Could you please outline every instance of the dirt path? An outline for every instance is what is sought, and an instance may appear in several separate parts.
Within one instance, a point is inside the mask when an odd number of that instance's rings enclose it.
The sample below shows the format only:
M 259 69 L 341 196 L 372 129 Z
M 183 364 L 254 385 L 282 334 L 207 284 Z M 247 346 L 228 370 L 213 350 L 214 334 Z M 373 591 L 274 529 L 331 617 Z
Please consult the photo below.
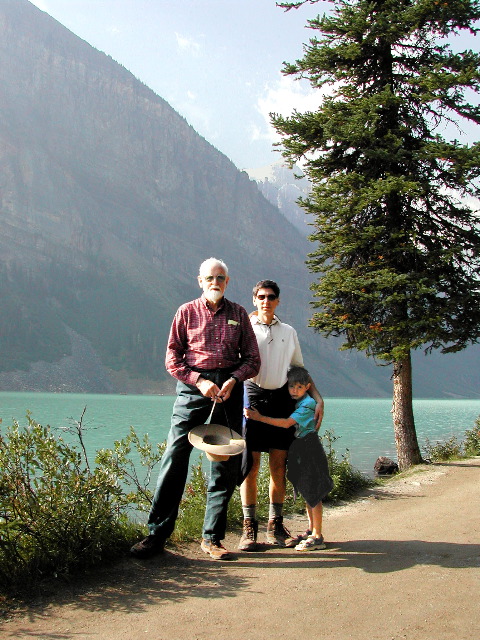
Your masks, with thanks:
M 370 492 L 368 496 L 354 503 L 326 511 L 324 530 L 328 549 L 307 554 L 272 548 L 253 554 L 239 553 L 235 562 L 221 563 L 210 561 L 195 544 L 181 554 L 170 552 L 149 561 L 126 559 L 85 584 L 62 594 L 52 602 L 40 602 L 0 625 L 0 638 L 7 640 L 138 640 L 216 640 L 318 639 L 345 640 L 475 640 L 480 637 L 480 458 L 427 468 L 423 471 Z M 295 532 L 304 531 L 304 519 L 289 523 Z M 239 537 L 230 535 L 226 544 L 233 549 Z

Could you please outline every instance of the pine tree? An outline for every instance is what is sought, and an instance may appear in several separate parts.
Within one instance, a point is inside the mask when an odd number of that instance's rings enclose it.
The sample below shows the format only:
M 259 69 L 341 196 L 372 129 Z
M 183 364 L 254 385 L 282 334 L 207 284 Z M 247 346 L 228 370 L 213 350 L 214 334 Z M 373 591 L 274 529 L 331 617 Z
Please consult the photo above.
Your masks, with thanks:
M 455 53 L 451 37 L 462 32 L 476 35 L 480 6 L 476 0 L 334 0 L 332 11 L 307 22 L 316 35 L 305 45 L 303 58 L 283 67 L 284 74 L 306 79 L 321 92 L 321 104 L 317 112 L 294 113 L 287 118 L 272 113 L 272 122 L 282 138 L 283 155 L 291 165 L 301 162 L 312 184 L 312 194 L 300 202 L 306 211 L 314 216 L 314 232 L 310 237 L 316 248 L 309 256 L 308 266 L 318 279 L 312 284 L 314 313 L 310 325 L 325 335 L 343 336 L 343 348 L 361 350 L 381 363 L 393 365 L 393 422 L 400 469 L 422 462 L 413 416 L 411 351 L 417 348 L 455 352 L 480 339 L 480 230 L 478 209 L 480 162 L 480 144 L 446 139 L 449 131 L 461 138 L 463 124 L 479 125 L 480 55 L 470 50 Z M 305 2 L 279 4 L 287 11 Z

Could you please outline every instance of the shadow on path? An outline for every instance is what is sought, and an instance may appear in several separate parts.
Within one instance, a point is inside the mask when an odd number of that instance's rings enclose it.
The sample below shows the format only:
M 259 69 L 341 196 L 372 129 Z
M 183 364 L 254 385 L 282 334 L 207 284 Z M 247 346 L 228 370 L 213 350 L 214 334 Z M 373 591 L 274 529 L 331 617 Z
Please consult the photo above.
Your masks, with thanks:
M 148 606 L 183 601 L 193 598 L 212 599 L 237 597 L 243 590 L 250 588 L 256 570 L 283 569 L 287 571 L 298 570 L 306 571 L 354 568 L 370 573 L 387 573 L 400 571 L 416 566 L 436 566 L 451 569 L 480 567 L 480 544 L 460 544 L 443 542 L 374 540 L 330 542 L 326 550 L 301 554 L 292 550 L 270 550 L 258 553 L 238 553 L 236 561 L 221 563 L 202 558 L 187 558 L 168 552 L 146 562 L 129 559 L 93 578 L 74 590 L 66 588 L 62 595 L 40 602 L 28 607 L 29 621 L 48 616 L 49 605 L 65 605 L 89 612 L 109 613 L 118 612 L 133 614 L 143 612 Z M 75 637 L 75 633 L 63 636 L 54 633 L 41 635 L 43 640 L 58 640 Z M 30 632 L 22 628 L 23 636 L 28 637 Z M 241 576 L 247 568 L 249 574 Z
M 63 606 L 80 609 L 86 612 L 112 613 L 117 612 L 132 614 L 144 612 L 150 605 L 160 606 L 164 603 L 176 603 L 192 597 L 200 597 L 205 599 L 234 597 L 250 584 L 250 580 L 228 571 L 232 563 L 213 561 L 207 558 L 190 559 L 165 550 L 163 555 L 144 561 L 127 558 L 112 566 L 103 569 L 95 575 L 82 579 L 76 576 L 73 584 L 66 584 L 45 585 L 40 596 L 25 605 L 25 612 L 30 622 L 49 616 L 51 607 Z M 42 640 L 56 640 L 75 637 L 75 633 L 66 635 L 42 634 Z M 30 633 L 27 629 L 20 629 L 24 636 L 28 637 Z M 14 637 L 7 634 L 5 638 Z
M 243 555 L 234 566 L 256 567 L 264 569 L 273 568 L 297 569 L 329 569 L 350 567 L 357 568 L 369 573 L 387 573 L 404 570 L 419 565 L 427 565 L 453 569 L 460 569 L 470 567 L 480 567 L 480 544 L 464 544 L 441 542 L 431 542 L 419 540 L 398 541 L 386 540 L 361 540 L 357 541 L 330 542 L 325 550 L 300 554 L 286 557 L 285 552 L 275 552 L 264 555 L 257 561 L 252 558 L 258 554 L 248 554 L 253 560 L 243 561 Z

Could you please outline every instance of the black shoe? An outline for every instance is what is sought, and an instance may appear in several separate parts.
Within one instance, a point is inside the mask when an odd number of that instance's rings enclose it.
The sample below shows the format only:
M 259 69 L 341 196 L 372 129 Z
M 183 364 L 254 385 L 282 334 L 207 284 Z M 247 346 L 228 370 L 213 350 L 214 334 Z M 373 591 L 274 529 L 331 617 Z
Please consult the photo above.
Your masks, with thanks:
M 138 558 L 148 558 L 152 556 L 164 552 L 165 540 L 162 536 L 149 535 L 142 540 L 131 547 L 130 552 L 132 555 Z

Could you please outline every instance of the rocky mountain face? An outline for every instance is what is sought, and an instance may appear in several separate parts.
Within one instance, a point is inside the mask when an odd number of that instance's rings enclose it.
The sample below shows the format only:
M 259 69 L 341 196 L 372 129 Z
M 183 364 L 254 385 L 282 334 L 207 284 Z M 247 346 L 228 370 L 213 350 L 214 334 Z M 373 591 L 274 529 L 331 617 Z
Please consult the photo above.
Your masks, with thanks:
M 268 201 L 278 208 L 281 213 L 296 227 L 303 236 L 307 236 L 312 230 L 308 216 L 298 203 L 299 198 L 306 197 L 310 191 L 310 182 L 303 174 L 301 169 L 295 166 L 292 170 L 280 161 L 271 165 L 258 169 L 246 170 L 250 177 L 257 182 L 258 188 Z
M 361 354 L 338 351 L 338 343 L 316 335 L 308 327 L 310 278 L 304 263 L 309 247 L 305 237 L 261 193 L 256 183 L 193 130 L 181 116 L 119 64 L 86 43 L 25 0 L 2 0 L 0 7 L 0 297 L 0 390 L 38 390 L 104 392 L 171 392 L 175 385 L 164 369 L 165 346 L 171 320 L 178 305 L 200 294 L 196 280 L 199 264 L 211 255 L 224 259 L 231 268 L 227 296 L 251 309 L 251 288 L 260 278 L 274 278 L 282 286 L 280 317 L 297 328 L 308 367 L 325 396 L 390 396 L 389 371 L 375 366 Z M 428 372 L 416 395 L 475 394 L 479 389 L 478 377 L 466 375 L 459 385 L 425 365 Z M 455 361 L 463 373 L 470 367 L 468 353 L 465 361 Z

